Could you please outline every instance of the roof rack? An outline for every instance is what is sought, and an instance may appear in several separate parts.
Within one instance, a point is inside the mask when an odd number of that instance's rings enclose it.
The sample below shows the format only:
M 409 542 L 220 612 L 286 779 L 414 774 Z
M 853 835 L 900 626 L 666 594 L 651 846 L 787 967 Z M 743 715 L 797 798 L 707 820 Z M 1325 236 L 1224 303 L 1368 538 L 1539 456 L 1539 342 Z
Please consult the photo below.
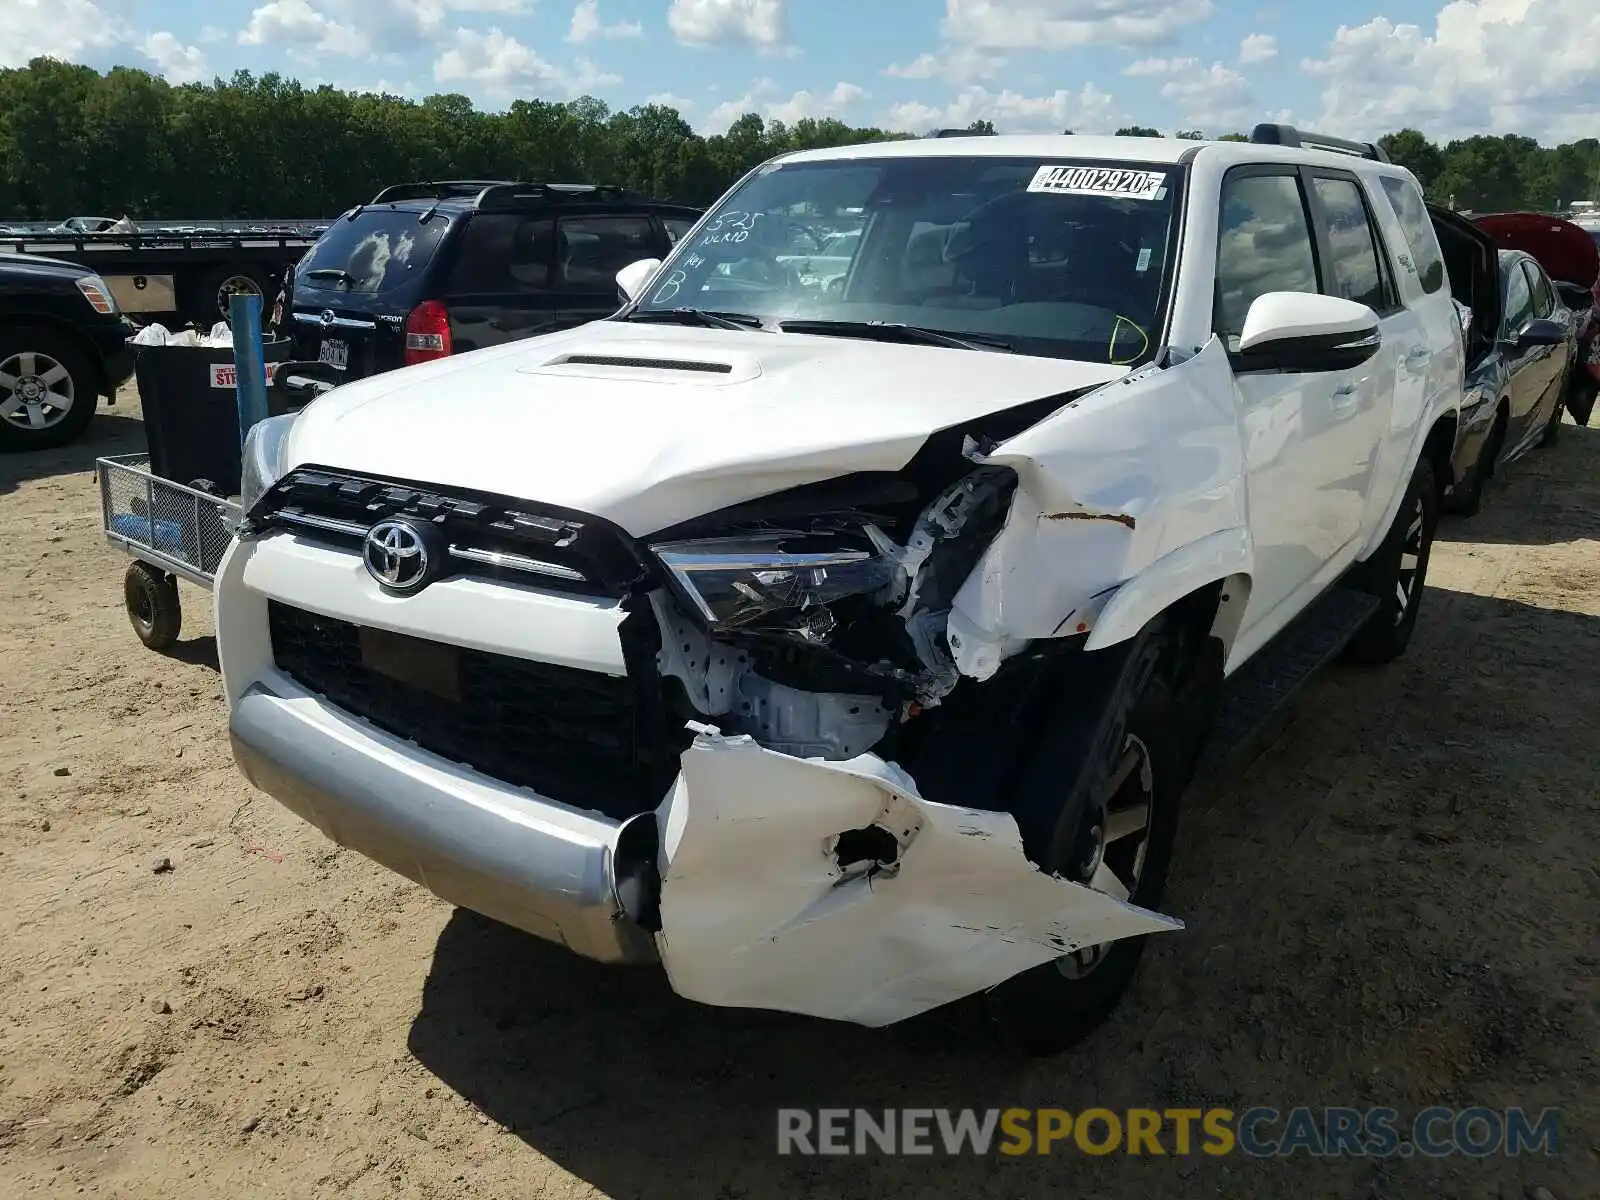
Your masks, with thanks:
M 526 182 L 495 184 L 484 188 L 476 197 L 476 205 L 479 209 L 512 208 L 532 200 L 554 201 L 565 200 L 579 202 L 591 200 L 608 201 L 646 199 L 643 195 L 617 185 L 602 185 L 583 183 L 559 183 Z
M 1262 123 L 1255 126 L 1249 138 L 1251 143 L 1320 150 L 1364 158 L 1386 163 L 1391 160 L 1380 144 L 1362 142 L 1325 135 L 1282 124 Z
M 368 204 L 375 204 L 418 199 L 437 199 L 460 196 L 473 196 L 490 187 L 506 185 L 511 181 L 497 180 L 441 180 L 392 185 L 382 189 Z

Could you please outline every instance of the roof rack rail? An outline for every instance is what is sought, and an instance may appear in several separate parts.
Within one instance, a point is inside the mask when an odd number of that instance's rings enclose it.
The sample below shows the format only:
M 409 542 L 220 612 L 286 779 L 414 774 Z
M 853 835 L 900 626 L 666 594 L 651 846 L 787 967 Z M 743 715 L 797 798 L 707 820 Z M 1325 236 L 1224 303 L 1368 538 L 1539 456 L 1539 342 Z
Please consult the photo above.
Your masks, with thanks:
M 1290 125 L 1262 123 L 1255 126 L 1250 136 L 1249 142 L 1325 151 L 1359 157 L 1387 163 L 1391 160 L 1380 144 L 1355 141 L 1298 129 Z
M 487 187 L 502 184 L 509 181 L 489 180 L 441 180 L 392 185 L 381 190 L 368 204 L 388 203 L 397 201 L 421 199 L 439 199 L 449 197 L 475 195 Z
M 498 183 L 484 188 L 475 198 L 478 209 L 512 207 L 530 200 L 570 200 L 574 201 L 595 200 L 643 199 L 642 195 L 617 185 L 601 185 L 585 183 L 561 183 L 524 182 L 520 183 Z

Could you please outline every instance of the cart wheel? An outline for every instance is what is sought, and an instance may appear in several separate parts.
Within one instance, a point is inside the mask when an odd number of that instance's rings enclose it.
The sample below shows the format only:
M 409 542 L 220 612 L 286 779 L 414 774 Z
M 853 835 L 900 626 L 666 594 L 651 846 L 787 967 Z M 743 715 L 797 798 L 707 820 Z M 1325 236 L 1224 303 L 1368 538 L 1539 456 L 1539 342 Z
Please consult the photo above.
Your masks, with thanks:
M 181 627 L 181 607 L 176 578 L 146 563 L 137 561 L 129 565 L 125 575 L 125 604 L 135 632 L 146 647 L 155 650 L 165 650 L 176 641 Z

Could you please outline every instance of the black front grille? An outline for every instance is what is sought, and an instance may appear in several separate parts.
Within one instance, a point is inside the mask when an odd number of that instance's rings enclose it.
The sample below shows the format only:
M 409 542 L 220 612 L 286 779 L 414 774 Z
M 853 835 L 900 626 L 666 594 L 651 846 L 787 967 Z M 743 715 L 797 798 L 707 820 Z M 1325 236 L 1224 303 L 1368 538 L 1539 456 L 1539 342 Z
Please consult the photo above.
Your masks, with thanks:
M 652 574 L 635 542 L 624 531 L 599 517 L 487 493 L 364 476 L 312 466 L 301 466 L 277 481 L 249 511 L 239 531 L 245 537 L 283 529 L 359 552 L 366 531 L 380 520 L 404 516 L 432 531 L 441 545 L 547 564 L 555 570 L 526 572 L 451 555 L 447 573 L 502 579 L 588 595 L 623 597 L 647 584 Z
M 632 680 L 375 631 L 270 601 L 269 624 L 275 662 L 281 671 L 333 704 L 431 752 L 512 785 L 529 787 L 554 800 L 620 818 L 653 808 L 658 802 L 649 710 Z

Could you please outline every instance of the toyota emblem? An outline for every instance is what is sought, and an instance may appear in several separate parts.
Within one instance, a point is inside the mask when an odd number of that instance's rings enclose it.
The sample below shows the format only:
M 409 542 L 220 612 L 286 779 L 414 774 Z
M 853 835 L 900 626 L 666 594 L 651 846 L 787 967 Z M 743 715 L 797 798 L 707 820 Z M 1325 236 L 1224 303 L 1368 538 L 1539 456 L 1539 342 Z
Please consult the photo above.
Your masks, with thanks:
M 416 526 L 402 520 L 386 520 L 374 525 L 366 535 L 363 547 L 363 560 L 368 571 L 384 588 L 397 592 L 407 593 L 419 590 L 428 580 L 431 566 L 426 537 Z

